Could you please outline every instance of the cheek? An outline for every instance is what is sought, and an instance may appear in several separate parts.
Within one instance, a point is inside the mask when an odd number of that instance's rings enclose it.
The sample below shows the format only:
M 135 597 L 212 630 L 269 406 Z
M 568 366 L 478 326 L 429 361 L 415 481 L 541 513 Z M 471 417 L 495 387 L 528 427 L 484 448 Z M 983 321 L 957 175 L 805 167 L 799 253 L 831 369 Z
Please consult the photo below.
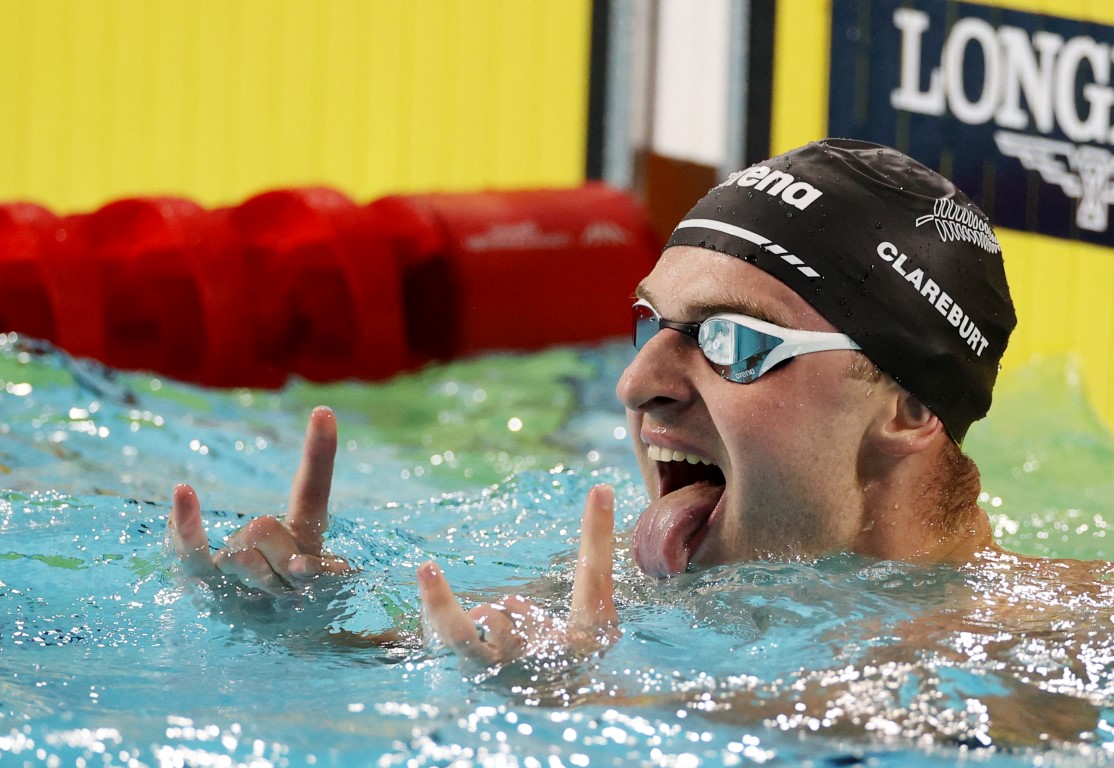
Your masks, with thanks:
M 627 409 L 625 410 L 628 435 L 636 454 L 641 454 L 642 443 L 640 438 L 642 415 L 638 412 Z
M 629 439 L 645 483 L 652 494 L 657 483 L 653 481 L 655 476 L 651 472 L 651 463 L 646 454 L 646 450 L 640 438 L 642 415 L 637 412 L 626 409 L 626 420 Z
M 783 432 L 790 431 L 803 420 L 804 403 L 800 397 L 788 396 L 783 388 L 772 386 L 755 389 L 755 385 L 746 385 L 727 383 L 706 399 L 709 411 L 720 433 L 727 442 L 733 442 L 733 437 L 749 439 L 761 438 L 763 442 L 774 440 Z
M 795 454 L 811 454 L 818 443 L 824 442 L 843 430 L 842 423 L 850 414 L 851 405 L 844 390 L 842 376 L 832 376 L 831 370 L 816 370 L 800 364 L 795 370 L 784 369 L 782 377 L 775 375 L 750 385 L 742 385 L 724 382 L 707 400 L 713 420 L 728 447 L 743 456 L 751 455 L 758 449 L 779 454 L 788 460 Z

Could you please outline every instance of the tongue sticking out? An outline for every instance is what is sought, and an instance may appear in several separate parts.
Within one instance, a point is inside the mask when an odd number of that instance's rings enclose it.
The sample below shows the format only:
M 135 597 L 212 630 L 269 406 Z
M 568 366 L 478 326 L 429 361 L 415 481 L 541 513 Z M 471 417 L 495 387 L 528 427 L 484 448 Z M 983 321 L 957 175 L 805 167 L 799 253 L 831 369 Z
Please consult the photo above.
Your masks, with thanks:
M 692 554 L 701 539 L 704 527 L 724 492 L 725 485 L 702 481 L 684 487 L 663 496 L 649 505 L 637 521 L 633 542 L 633 554 L 641 569 L 651 576 L 668 576 L 683 573 Z

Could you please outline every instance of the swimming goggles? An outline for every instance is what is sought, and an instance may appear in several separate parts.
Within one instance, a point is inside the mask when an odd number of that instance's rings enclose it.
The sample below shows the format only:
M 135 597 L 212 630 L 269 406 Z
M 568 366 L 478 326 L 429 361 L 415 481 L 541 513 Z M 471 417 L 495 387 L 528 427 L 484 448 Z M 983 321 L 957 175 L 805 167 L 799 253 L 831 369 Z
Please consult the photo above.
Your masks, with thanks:
M 663 319 L 648 301 L 639 299 L 633 306 L 633 344 L 639 351 L 662 329 L 676 330 L 696 340 L 706 358 L 724 378 L 737 383 L 750 383 L 779 364 L 799 355 L 821 351 L 862 349 L 849 337 L 841 333 L 807 331 L 788 329 L 746 315 L 722 313 L 713 315 L 699 323 L 685 323 Z

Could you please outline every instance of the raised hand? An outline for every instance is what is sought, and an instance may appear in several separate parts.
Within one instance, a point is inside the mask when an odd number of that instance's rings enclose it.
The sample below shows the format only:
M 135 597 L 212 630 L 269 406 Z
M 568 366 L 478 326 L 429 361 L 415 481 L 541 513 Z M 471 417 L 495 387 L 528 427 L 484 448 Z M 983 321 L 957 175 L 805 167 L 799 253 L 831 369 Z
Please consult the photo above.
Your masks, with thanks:
M 310 416 L 300 465 L 293 481 L 288 511 L 284 522 L 268 515 L 254 519 L 228 538 L 224 547 L 211 555 L 208 538 L 202 524 L 200 504 L 194 489 L 185 484 L 174 488 L 172 509 L 168 523 L 168 534 L 186 572 L 196 577 L 209 578 L 223 575 L 236 578 L 245 585 L 276 595 L 285 594 L 302 581 L 320 574 L 340 574 L 350 572 L 351 568 L 346 561 L 323 551 L 323 537 L 328 525 L 328 502 L 337 443 L 336 418 L 330 409 L 318 406 Z
M 419 587 L 428 627 L 453 651 L 473 661 L 486 665 L 505 663 L 526 656 L 539 656 L 569 652 L 579 654 L 591 653 L 612 642 L 619 636 L 618 619 L 613 600 L 613 553 L 614 491 L 610 486 L 600 485 L 590 490 L 583 513 L 581 538 L 570 612 L 567 618 L 554 616 L 525 598 L 513 596 L 465 611 L 458 602 L 440 568 L 432 562 L 423 563 L 418 570 Z

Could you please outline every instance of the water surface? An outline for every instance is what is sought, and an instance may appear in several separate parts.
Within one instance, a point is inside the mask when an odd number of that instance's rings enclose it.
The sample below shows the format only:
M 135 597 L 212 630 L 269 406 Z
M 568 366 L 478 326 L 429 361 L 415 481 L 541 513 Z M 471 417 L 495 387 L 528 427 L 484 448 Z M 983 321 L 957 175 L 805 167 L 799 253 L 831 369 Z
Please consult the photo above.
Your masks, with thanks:
M 659 765 L 684 766 L 760 763 L 831 765 L 1097 764 L 1114 754 L 1113 597 L 1103 568 L 1055 568 L 1002 556 L 960 570 L 839 556 L 811 562 L 741 564 L 658 583 L 640 574 L 620 537 L 616 583 L 623 638 L 603 655 L 523 661 L 499 670 L 479 670 L 418 639 L 393 649 L 352 648 L 346 636 L 396 626 L 417 630 L 416 564 L 436 557 L 465 601 L 483 601 L 517 590 L 560 612 L 568 603 L 581 507 L 587 489 L 601 480 L 616 484 L 619 529 L 627 530 L 646 503 L 612 388 L 629 352 L 620 344 L 470 360 L 371 386 L 292 384 L 279 393 L 205 391 L 137 374 L 119 374 L 8 338 L 0 355 L 0 642 L 0 756 L 4 765 Z M 968 447 L 984 469 L 984 504 L 1005 544 L 1027 555 L 1109 558 L 1106 528 L 1114 520 L 1112 439 L 1083 402 L 1070 364 L 1043 360 L 1006 378 L 990 420 L 973 428 Z M 336 407 L 341 428 L 330 545 L 363 572 L 277 601 L 250 595 L 230 599 L 180 577 L 163 536 L 171 484 L 184 480 L 197 486 L 215 540 L 253 515 L 282 511 L 309 409 L 320 402 Z

